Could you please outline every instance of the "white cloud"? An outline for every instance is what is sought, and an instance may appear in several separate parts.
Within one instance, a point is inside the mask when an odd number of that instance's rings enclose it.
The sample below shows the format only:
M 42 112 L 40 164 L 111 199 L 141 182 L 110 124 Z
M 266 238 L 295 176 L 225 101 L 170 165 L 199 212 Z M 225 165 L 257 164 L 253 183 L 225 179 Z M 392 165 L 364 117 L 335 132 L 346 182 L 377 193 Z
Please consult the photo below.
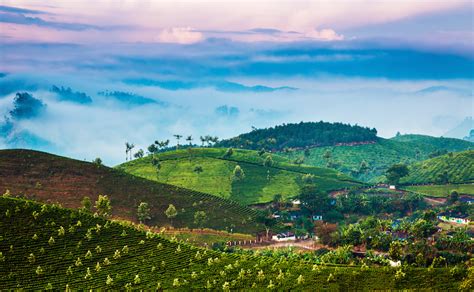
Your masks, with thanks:
M 305 33 L 305 37 L 307 37 L 313 39 L 325 41 L 334 41 L 343 40 L 344 36 L 335 32 L 333 29 L 326 29 L 316 30 L 317 29 Z
M 158 42 L 168 43 L 189 44 L 198 42 L 203 40 L 203 33 L 196 31 L 190 27 L 173 27 L 166 29 L 162 30 L 158 36 Z

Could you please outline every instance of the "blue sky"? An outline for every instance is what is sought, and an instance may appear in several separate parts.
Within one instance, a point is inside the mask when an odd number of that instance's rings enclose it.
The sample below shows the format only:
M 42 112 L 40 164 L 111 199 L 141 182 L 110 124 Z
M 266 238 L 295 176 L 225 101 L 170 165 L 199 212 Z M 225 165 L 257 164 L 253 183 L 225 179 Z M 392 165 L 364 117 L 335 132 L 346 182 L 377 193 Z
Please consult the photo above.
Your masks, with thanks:
M 125 140 L 144 148 L 155 139 L 166 139 L 177 133 L 197 137 L 208 134 L 227 138 L 255 127 L 266 127 L 281 123 L 305 121 L 340 121 L 377 128 L 382 137 L 391 137 L 397 132 L 442 135 L 473 114 L 473 97 L 474 58 L 471 3 L 467 1 L 324 1 L 278 1 L 268 10 L 269 1 L 237 2 L 135 1 L 96 1 L 94 9 L 87 9 L 90 1 L 52 1 L 46 6 L 37 1 L 5 1 L 0 8 L 0 117 L 0 148 L 21 147 L 39 149 L 88 160 L 101 156 L 109 166 L 123 161 Z M 27 92 L 47 106 L 37 116 L 13 118 L 10 113 L 14 107 L 29 106 L 13 101 L 17 92 Z M 71 88 L 69 92 L 52 90 L 53 86 Z

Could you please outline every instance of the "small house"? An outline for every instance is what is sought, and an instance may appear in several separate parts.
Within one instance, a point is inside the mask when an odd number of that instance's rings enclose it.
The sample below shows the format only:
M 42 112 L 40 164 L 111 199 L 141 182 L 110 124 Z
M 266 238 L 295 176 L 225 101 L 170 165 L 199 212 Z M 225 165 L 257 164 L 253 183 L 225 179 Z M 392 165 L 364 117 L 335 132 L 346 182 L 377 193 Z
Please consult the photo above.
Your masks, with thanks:
M 312 218 L 313 221 L 322 221 L 323 219 L 322 215 L 313 215 Z
M 469 205 L 474 204 L 474 198 L 465 196 L 462 197 L 461 196 L 458 200 L 460 201 L 458 202 L 469 204 Z
M 294 233 L 290 232 L 283 232 L 285 233 L 280 233 L 272 236 L 272 240 L 280 242 L 289 241 L 297 240 L 296 239 L 296 237 Z
M 451 223 L 461 224 L 465 224 L 465 225 L 469 224 L 470 220 L 469 220 L 467 215 L 458 213 L 459 214 L 447 213 L 441 213 L 436 217 L 441 221 Z

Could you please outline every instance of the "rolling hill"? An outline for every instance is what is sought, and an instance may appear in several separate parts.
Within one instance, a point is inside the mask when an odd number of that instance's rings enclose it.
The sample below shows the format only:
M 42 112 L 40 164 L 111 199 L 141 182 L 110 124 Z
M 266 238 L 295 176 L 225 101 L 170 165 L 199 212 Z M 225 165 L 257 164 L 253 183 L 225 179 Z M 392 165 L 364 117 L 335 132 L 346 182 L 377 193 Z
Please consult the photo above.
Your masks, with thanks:
M 470 183 L 474 182 L 474 150 L 451 153 L 423 161 L 415 163 L 409 166 L 409 175 L 401 179 L 401 184 L 425 184 L 430 183 L 443 184 L 454 183 L 452 184 Z
M 360 183 L 349 177 L 334 170 L 308 166 L 291 164 L 286 158 L 276 155 L 272 155 L 272 161 L 271 165 L 264 166 L 264 161 L 269 154 L 260 155 L 255 151 L 236 149 L 230 157 L 225 155 L 227 149 L 221 148 L 192 148 L 192 149 L 163 152 L 155 156 L 160 162 L 161 168 L 158 172 L 153 164 L 151 156 L 121 164 L 116 168 L 124 171 L 150 180 L 154 180 L 212 194 L 247 205 L 272 201 L 275 194 L 280 194 L 285 198 L 292 197 L 298 195 L 302 184 L 302 177 L 306 174 L 314 174 L 314 181 L 317 187 L 324 190 L 334 190 L 359 185 Z M 233 180 L 232 176 L 234 168 L 238 165 L 243 169 L 245 176 L 242 180 Z M 196 167 L 200 167 L 202 172 L 195 171 Z
M 226 147 L 241 148 L 259 150 L 263 148 L 273 151 L 282 151 L 287 148 L 302 148 L 320 146 L 327 146 L 340 144 L 363 143 L 374 141 L 377 139 L 377 130 L 354 125 L 339 123 L 330 123 L 321 121 L 319 122 L 305 122 L 284 124 L 273 127 L 261 129 L 255 129 L 248 133 L 242 134 L 236 137 L 218 142 L 215 146 L 220 147 Z
M 147 223 L 151 225 L 167 225 L 171 222 L 163 213 L 171 203 L 176 207 L 178 214 L 173 220 L 173 225 L 179 227 L 197 227 L 193 224 L 195 211 L 205 211 L 208 219 L 203 226 L 208 228 L 246 233 L 253 233 L 259 231 L 260 227 L 254 221 L 257 212 L 235 202 L 211 195 L 166 184 L 154 182 L 125 173 L 119 170 L 41 152 L 26 150 L 0 150 L 0 193 L 8 190 L 13 194 L 22 196 L 44 202 L 57 202 L 66 207 L 76 208 L 81 206 L 81 201 L 84 196 L 89 196 L 94 202 L 100 194 L 107 194 L 111 199 L 113 215 L 123 218 L 136 221 L 137 205 L 143 201 L 150 204 L 152 218 Z
M 429 158 L 430 154 L 433 154 L 438 151 L 461 151 L 474 148 L 474 144 L 470 142 L 451 138 L 439 138 L 421 135 L 403 135 L 390 139 L 377 138 L 376 142 L 367 144 L 318 147 L 311 148 L 306 151 L 300 150 L 278 153 L 291 159 L 296 159 L 304 156 L 304 163 L 315 166 L 324 167 L 329 165 L 342 172 L 364 181 L 371 181 L 382 175 L 392 165 L 396 163 L 402 163 L 409 164 Z M 364 161 L 367 167 L 361 167 Z
M 403 268 L 403 277 L 399 276 L 401 269 L 391 268 L 314 264 L 297 256 L 285 257 L 270 257 L 263 255 L 228 254 L 199 248 L 180 242 L 167 240 L 156 234 L 136 229 L 132 226 L 77 211 L 21 199 L 0 197 L 0 275 L 1 289 L 10 290 L 64 290 L 68 291 L 96 289 L 119 290 L 176 290 L 185 291 L 210 289 L 223 291 L 247 289 L 264 290 L 276 289 L 283 290 L 377 290 L 419 288 L 443 290 L 456 290 L 463 278 L 453 277 L 448 268 L 434 268 L 431 273 L 424 268 Z

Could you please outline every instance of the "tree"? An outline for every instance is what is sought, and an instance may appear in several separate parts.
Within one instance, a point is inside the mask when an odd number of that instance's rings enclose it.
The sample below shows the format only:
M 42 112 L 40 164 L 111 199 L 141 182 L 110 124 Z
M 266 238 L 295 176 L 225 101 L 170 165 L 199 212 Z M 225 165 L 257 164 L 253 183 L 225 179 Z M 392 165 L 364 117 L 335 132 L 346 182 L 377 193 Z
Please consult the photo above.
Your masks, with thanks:
M 102 161 L 101 158 L 98 157 L 96 158 L 91 162 L 97 166 L 101 166 L 102 165 Z
M 199 174 L 203 172 L 203 170 L 202 166 L 198 166 L 200 165 L 196 166 L 195 167 L 193 171 L 197 174 L 199 175 Z
M 207 215 L 204 211 L 196 211 L 194 215 L 194 222 L 198 227 L 202 228 L 203 226 L 207 221 L 208 220 Z
M 107 195 L 99 195 L 98 198 L 95 203 L 95 207 L 97 210 L 98 214 L 102 216 L 106 216 L 110 215 L 111 211 L 111 205 L 110 200 Z
M 315 176 L 312 174 L 304 174 L 302 177 L 302 179 L 303 183 L 309 185 L 309 184 L 313 184 L 315 179 Z
M 303 209 L 312 215 L 318 214 L 319 215 L 324 214 L 330 208 L 329 203 L 329 197 L 328 193 L 317 189 L 314 185 L 307 185 L 302 188 L 302 192 L 299 196 Z
M 233 174 L 232 179 L 235 181 L 240 181 L 244 179 L 245 178 L 245 174 L 243 169 L 238 165 L 236 165 L 233 171 Z
M 457 191 L 452 191 L 448 199 L 448 204 L 453 204 L 457 202 L 459 198 L 459 195 Z
M 224 156 L 226 158 L 228 158 L 233 155 L 233 150 L 232 148 L 228 148 L 225 153 Z
M 364 159 L 360 164 L 359 169 L 359 173 L 367 173 L 368 169 L 369 170 L 368 164 Z
M 193 139 L 191 135 L 189 135 L 188 137 L 187 135 L 186 141 L 190 142 L 189 143 L 189 146 L 192 146 L 192 143 Z
M 401 260 L 403 255 L 403 246 L 401 242 L 399 241 L 392 241 L 390 244 L 389 251 L 389 255 L 392 260 L 397 261 Z
M 271 214 L 265 214 L 261 213 L 263 214 L 259 214 L 256 219 L 257 222 L 263 224 L 265 228 L 266 232 L 266 237 L 268 238 L 271 227 L 275 225 L 276 223 L 276 221 L 268 216 Z
M 151 144 L 147 149 L 150 154 L 154 154 L 158 152 L 158 148 L 155 144 Z
M 142 223 L 146 221 L 144 220 L 148 220 L 151 219 L 150 213 L 150 209 L 149 204 L 145 202 L 141 202 L 138 207 L 137 212 L 137 216 L 141 224 Z
M 88 196 L 84 196 L 82 200 L 81 201 L 82 209 L 89 212 L 91 211 L 92 204 L 91 200 Z
M 332 152 L 330 150 L 326 150 L 324 154 L 323 153 L 323 158 L 327 161 L 329 161 L 332 156 Z
M 173 204 L 169 204 L 169 206 L 165 212 L 165 214 L 171 221 L 171 226 L 172 224 L 172 219 L 176 217 L 178 214 L 178 213 L 174 205 Z
M 153 157 L 151 161 L 152 165 L 155 167 L 157 174 L 158 174 L 161 168 L 161 163 L 159 159 L 155 157 Z
M 143 158 L 144 154 L 144 153 L 143 149 L 139 149 L 134 155 L 135 158 L 140 159 L 138 158 Z
M 272 156 L 271 155 L 269 155 L 267 156 L 266 157 L 264 161 L 263 164 L 264 167 L 271 167 L 273 164 Z
M 176 135 L 172 135 L 177 139 L 177 143 L 176 148 L 179 149 L 180 143 L 179 145 L 180 140 L 183 136 L 178 134 L 174 134 Z
M 283 196 L 280 194 L 275 194 L 273 198 L 273 205 L 274 209 L 279 210 L 281 206 L 281 205 L 283 202 Z
M 308 157 L 312 154 L 311 153 L 309 148 L 305 148 L 304 152 L 304 156 L 307 157 Z
M 404 164 L 393 164 L 386 172 L 386 177 L 389 183 L 392 184 L 397 185 L 402 177 L 408 176 L 409 172 L 409 171 L 408 167 Z
M 206 137 L 200 136 L 201 146 L 204 147 L 204 143 L 207 141 Z

